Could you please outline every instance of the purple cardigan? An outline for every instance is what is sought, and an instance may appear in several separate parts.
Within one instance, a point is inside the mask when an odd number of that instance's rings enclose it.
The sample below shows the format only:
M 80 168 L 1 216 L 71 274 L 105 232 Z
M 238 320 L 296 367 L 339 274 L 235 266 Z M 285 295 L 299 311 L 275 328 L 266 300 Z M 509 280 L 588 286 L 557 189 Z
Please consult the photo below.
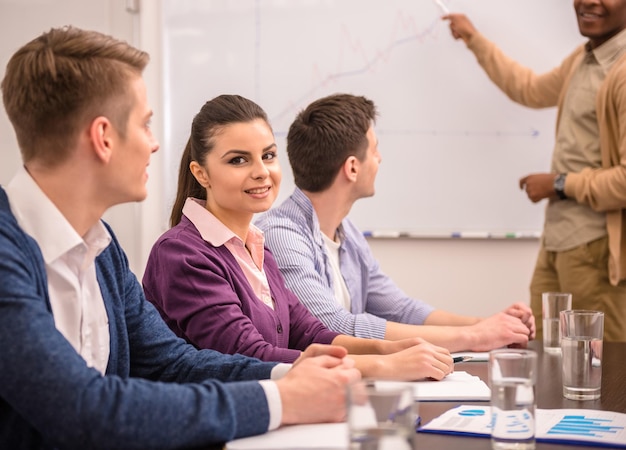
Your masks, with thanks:
M 274 311 L 257 298 L 235 258 L 225 246 L 215 247 L 203 240 L 198 231 L 188 218 L 183 216 L 181 222 L 160 237 L 152 248 L 143 279 L 143 285 L 146 298 L 153 303 L 171 329 L 178 335 L 199 348 L 207 348 L 230 354 L 238 353 L 268 361 L 293 362 L 306 347 L 313 343 L 330 343 L 339 334 L 329 330 L 302 305 L 298 299 L 286 286 L 271 252 L 265 248 L 264 268 L 275 304 Z

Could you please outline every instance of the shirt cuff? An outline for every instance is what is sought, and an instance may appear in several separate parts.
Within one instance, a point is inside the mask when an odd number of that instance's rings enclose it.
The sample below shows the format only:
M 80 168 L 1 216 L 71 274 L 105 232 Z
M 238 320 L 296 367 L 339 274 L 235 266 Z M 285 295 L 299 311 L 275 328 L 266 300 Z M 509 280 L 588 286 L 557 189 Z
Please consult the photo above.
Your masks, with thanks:
M 280 426 L 282 419 L 282 404 L 278 388 L 275 382 L 270 380 L 260 380 L 259 382 L 265 393 L 268 405 L 269 413 L 269 420 L 268 431 L 276 429 Z M 272 370 L 273 375 L 274 370 Z
M 281 378 L 285 376 L 288 371 L 292 368 L 292 364 L 282 363 L 280 363 L 273 367 L 270 375 L 270 379 L 272 380 L 276 380 Z

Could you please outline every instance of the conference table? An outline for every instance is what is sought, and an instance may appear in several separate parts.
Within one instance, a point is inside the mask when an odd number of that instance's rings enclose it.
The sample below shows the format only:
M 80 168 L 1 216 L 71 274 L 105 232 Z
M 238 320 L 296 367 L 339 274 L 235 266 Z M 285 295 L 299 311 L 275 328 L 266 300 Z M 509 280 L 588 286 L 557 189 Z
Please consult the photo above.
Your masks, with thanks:
M 538 353 L 538 379 L 536 387 L 537 408 L 546 409 L 592 409 L 626 413 L 626 343 L 604 343 L 602 363 L 603 367 L 601 399 L 586 401 L 576 401 L 563 398 L 562 390 L 561 355 L 544 353 L 541 341 L 532 341 L 528 347 Z M 414 449 L 436 449 L 491 450 L 491 442 L 489 438 L 426 433 L 417 433 Z M 450 409 L 463 404 L 485 405 L 489 402 L 472 402 L 439 401 L 435 402 L 419 402 L 419 411 L 423 425 Z M 456 367 L 457 370 L 462 370 L 479 377 L 488 383 L 487 362 L 480 362 L 466 362 Z M 536 442 L 536 450 L 596 449 L 600 447 L 586 445 L 567 445 L 543 442 Z
M 561 356 L 543 352 L 541 341 L 534 341 L 528 346 L 538 354 L 538 373 L 536 389 L 537 408 L 546 409 L 594 409 L 626 413 L 626 343 L 603 343 L 602 375 L 601 399 L 586 401 L 577 401 L 563 398 L 562 390 Z M 415 449 L 448 449 L 481 450 L 491 449 L 490 439 L 486 438 L 458 436 L 426 433 L 417 433 Z M 472 402 L 420 402 L 419 411 L 423 425 L 446 411 L 461 404 L 472 404 Z M 463 370 L 488 382 L 487 362 L 467 362 L 457 366 L 457 370 Z M 598 447 L 582 445 L 575 446 L 541 442 L 536 443 L 537 450 L 593 449 Z M 484 402 L 474 404 L 486 404 Z

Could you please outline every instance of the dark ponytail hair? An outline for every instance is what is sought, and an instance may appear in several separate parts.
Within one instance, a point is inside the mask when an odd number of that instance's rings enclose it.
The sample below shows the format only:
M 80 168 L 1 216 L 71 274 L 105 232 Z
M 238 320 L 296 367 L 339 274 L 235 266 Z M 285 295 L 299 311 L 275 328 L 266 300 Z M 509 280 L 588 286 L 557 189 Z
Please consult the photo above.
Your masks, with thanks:
M 250 122 L 257 119 L 262 119 L 269 125 L 267 115 L 259 105 L 239 95 L 220 95 L 204 104 L 193 120 L 191 127 L 191 134 L 182 155 L 179 170 L 177 194 L 170 217 L 170 227 L 178 224 L 182 217 L 182 209 L 188 196 L 206 200 L 206 189 L 198 183 L 190 170 L 190 164 L 193 160 L 204 167 L 207 155 L 212 151 L 214 144 L 214 137 L 224 128 L 232 124 Z

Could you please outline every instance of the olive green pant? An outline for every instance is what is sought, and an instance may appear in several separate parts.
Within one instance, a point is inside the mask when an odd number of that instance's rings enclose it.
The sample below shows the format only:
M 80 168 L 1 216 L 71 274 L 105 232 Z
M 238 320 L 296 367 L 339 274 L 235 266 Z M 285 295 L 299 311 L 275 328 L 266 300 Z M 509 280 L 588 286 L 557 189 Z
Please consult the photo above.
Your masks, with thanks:
M 604 237 L 567 251 L 557 252 L 548 251 L 542 246 L 539 253 L 530 288 L 531 298 L 531 308 L 535 317 L 537 329 L 537 339 L 542 339 L 542 292 L 568 292 L 572 294 L 572 308 L 602 311 L 605 313 L 604 324 L 604 341 L 626 342 L 626 281 L 622 281 L 617 287 L 610 284 L 608 274 L 608 238 Z

